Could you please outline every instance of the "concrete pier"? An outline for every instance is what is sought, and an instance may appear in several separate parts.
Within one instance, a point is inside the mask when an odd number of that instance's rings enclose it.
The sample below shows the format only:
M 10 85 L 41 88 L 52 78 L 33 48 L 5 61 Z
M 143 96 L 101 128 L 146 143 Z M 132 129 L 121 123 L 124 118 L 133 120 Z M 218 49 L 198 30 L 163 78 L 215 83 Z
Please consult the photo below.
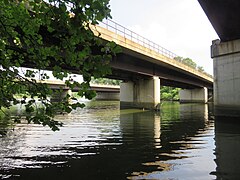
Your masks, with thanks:
M 206 87 L 202 88 L 194 89 L 181 89 L 179 93 L 180 101 L 180 102 L 185 103 L 207 103 L 208 99 L 208 91 Z
M 218 40 L 213 41 L 211 48 L 211 57 L 213 58 L 214 66 L 214 110 L 216 116 L 240 117 L 240 39 L 237 40 L 234 40 L 225 42 L 221 42 Z
M 138 108 L 151 109 L 158 110 L 160 105 L 160 79 L 157 77 L 153 77 L 150 79 L 145 79 L 137 80 L 133 82 L 132 81 L 126 82 L 121 83 L 120 88 L 120 106 L 122 109 L 127 108 Z

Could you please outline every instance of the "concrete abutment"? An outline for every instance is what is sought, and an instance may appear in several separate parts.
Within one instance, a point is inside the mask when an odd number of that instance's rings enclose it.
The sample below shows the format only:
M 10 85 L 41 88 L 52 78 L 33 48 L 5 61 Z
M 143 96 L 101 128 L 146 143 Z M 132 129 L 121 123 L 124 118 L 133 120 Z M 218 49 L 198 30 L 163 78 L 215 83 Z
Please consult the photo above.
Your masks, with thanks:
M 221 42 L 218 40 L 213 41 L 211 48 L 211 55 L 213 59 L 214 65 L 214 110 L 215 116 L 224 117 L 224 116 L 229 117 L 240 117 L 240 39 L 234 40 L 225 42 Z

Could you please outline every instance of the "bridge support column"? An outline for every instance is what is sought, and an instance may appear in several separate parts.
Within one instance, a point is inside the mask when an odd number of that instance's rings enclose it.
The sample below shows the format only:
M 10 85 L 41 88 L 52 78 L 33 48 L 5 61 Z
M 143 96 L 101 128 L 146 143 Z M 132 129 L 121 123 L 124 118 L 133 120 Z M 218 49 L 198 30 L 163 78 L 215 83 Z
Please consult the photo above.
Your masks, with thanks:
M 214 66 L 214 112 L 216 116 L 240 117 L 240 39 L 226 42 L 221 42 L 218 40 L 213 41 L 211 48 L 211 57 L 213 58 Z
M 139 80 L 132 82 L 127 82 L 121 83 L 120 88 L 120 106 L 122 109 L 125 108 L 141 108 L 158 110 L 160 105 L 160 80 L 158 77 L 154 77 L 150 79 Z
M 69 91 L 67 88 L 66 90 L 62 90 L 62 92 L 56 91 L 54 92 L 51 98 L 51 101 L 54 102 L 59 102 L 63 100 L 63 98 L 67 96 L 68 93 L 71 97 L 72 93 L 72 92 L 69 88 Z
M 180 99 L 180 102 L 187 103 L 191 102 L 195 103 L 193 102 L 202 103 L 207 103 L 208 97 L 208 93 L 207 93 L 208 91 L 206 87 L 202 88 L 194 89 L 184 89 L 180 90 L 179 95 Z

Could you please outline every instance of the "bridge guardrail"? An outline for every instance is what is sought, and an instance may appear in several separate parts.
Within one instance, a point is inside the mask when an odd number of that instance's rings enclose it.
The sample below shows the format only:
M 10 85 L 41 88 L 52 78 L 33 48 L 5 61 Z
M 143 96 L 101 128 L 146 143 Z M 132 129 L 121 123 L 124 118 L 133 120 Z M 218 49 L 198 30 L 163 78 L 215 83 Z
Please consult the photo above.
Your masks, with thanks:
M 99 22 L 99 25 L 102 27 L 106 28 L 106 29 L 111 31 L 130 40 L 154 51 L 167 57 L 175 60 L 196 70 L 210 77 L 212 77 L 212 76 L 205 72 L 200 71 L 196 68 L 194 68 L 183 62 L 175 59 L 177 57 L 181 57 L 176 54 L 170 51 L 154 42 L 142 36 L 115 22 L 109 19 L 106 19 L 101 22 Z
M 146 38 L 136 33 L 121 25 L 111 20 L 107 19 L 102 22 L 99 23 L 99 25 L 113 32 L 139 44 L 145 47 L 155 51 L 161 54 L 170 58 L 175 59 L 173 58 L 178 56 L 174 53 L 161 46 Z

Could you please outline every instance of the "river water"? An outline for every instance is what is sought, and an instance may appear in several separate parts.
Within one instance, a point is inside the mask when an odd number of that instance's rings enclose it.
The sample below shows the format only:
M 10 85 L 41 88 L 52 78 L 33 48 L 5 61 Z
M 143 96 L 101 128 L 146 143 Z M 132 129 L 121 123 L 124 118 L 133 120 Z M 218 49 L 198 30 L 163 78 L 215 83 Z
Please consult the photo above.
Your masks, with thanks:
M 222 122 L 213 120 L 211 105 L 197 104 L 184 104 L 164 102 L 160 112 L 155 112 L 130 109 L 124 110 L 119 110 L 119 102 L 92 101 L 87 103 L 87 108 L 77 110 L 68 115 L 59 116 L 56 118 L 65 124 L 59 132 L 53 132 L 48 128 L 37 125 L 21 124 L 12 126 L 1 123 L 1 131 L 5 130 L 8 134 L 0 136 L 0 175 L 1 179 L 22 179 L 27 180 L 46 179 L 44 180 L 53 179 L 63 180 L 76 179 L 86 180 L 93 179 L 108 179 L 112 180 L 119 179 L 137 179 L 184 180 L 231 179 L 239 179 L 240 175 L 240 156 L 238 153 L 240 149 L 240 125 Z

